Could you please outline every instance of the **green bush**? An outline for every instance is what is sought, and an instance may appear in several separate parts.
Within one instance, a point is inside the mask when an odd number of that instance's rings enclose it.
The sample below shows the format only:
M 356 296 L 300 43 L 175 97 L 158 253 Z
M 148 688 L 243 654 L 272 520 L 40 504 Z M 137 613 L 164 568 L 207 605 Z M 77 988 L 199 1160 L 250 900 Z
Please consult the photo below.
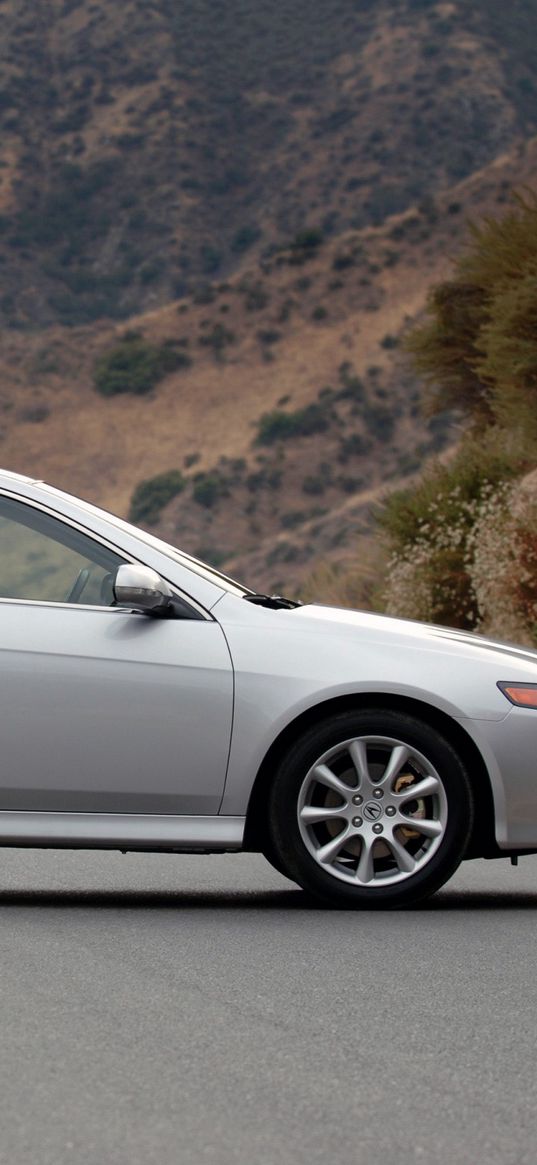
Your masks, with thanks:
M 287 322 L 291 315 L 293 309 L 296 305 L 296 301 L 289 297 L 282 301 L 277 318 L 278 322 L 282 323 Z
M 269 413 L 263 414 L 258 423 L 258 433 L 256 439 L 256 444 L 271 444 L 278 440 L 291 439 L 302 436 L 307 436 L 325 431 L 329 422 L 329 416 L 327 408 L 319 403 L 314 403 L 292 412 L 286 412 L 276 409 Z
M 297 233 L 291 244 L 291 251 L 295 260 L 302 261 L 316 254 L 319 248 L 325 240 L 322 231 L 317 228 L 305 228 Z
M 342 271 L 355 265 L 355 256 L 348 252 L 341 252 L 336 254 L 333 260 L 332 265 L 333 270 L 338 271 Z
M 236 341 L 236 337 L 234 333 L 219 322 L 214 325 L 210 332 L 208 332 L 199 339 L 199 345 L 212 348 L 216 359 L 221 361 L 225 348 Z
M 262 329 L 257 332 L 257 338 L 260 343 L 264 345 L 271 345 L 277 343 L 281 338 L 281 332 L 275 329 Z
M 337 479 L 337 484 L 345 493 L 352 494 L 356 493 L 363 489 L 365 484 L 365 479 L 361 476 L 353 476 L 343 475 Z
M 381 405 L 369 405 L 364 412 L 364 420 L 370 433 L 380 441 L 388 441 L 392 437 L 395 425 L 393 413 L 389 408 Z
M 194 481 L 193 492 L 193 498 L 196 503 L 210 510 L 222 496 L 226 496 L 229 492 L 222 477 L 216 473 L 202 473 L 197 475 Z
M 116 345 L 98 359 L 94 368 L 93 379 L 96 390 L 102 395 L 107 397 L 124 393 L 144 395 L 151 391 L 168 373 L 191 365 L 191 358 L 184 351 L 176 351 L 172 344 L 155 345 L 147 342 L 139 332 L 127 332 Z
M 314 496 L 318 496 L 324 493 L 328 483 L 323 474 L 316 474 L 314 475 L 308 475 L 303 479 L 302 486 L 302 491 L 307 494 Z
M 245 306 L 246 310 L 252 312 L 257 311 L 261 311 L 269 304 L 269 296 L 267 292 L 263 287 L 261 283 L 258 283 L 247 288 L 245 300 Z
M 280 488 L 282 477 L 281 470 L 274 468 L 266 468 L 250 474 L 246 480 L 246 486 L 252 492 L 269 489 L 276 490 Z
M 359 433 L 353 433 L 341 439 L 339 449 L 339 461 L 346 462 L 349 458 L 360 457 L 367 455 L 371 448 L 371 441 L 366 437 Z
M 357 375 L 347 375 L 340 377 L 343 387 L 337 392 L 337 398 L 341 400 L 350 400 L 354 402 L 363 402 L 367 395 L 366 389 L 362 380 Z
M 216 292 L 214 288 L 211 284 L 203 284 L 195 289 L 192 296 L 193 304 L 206 306 L 213 303 L 216 298 Z
M 241 254 L 247 250 L 258 241 L 261 235 L 261 231 L 259 227 L 255 225 L 245 225 L 238 229 L 233 238 L 231 244 L 231 249 L 234 253 Z
M 291 529 L 301 524 L 309 517 L 305 511 L 287 511 L 289 512 L 282 513 L 280 517 L 280 523 L 283 529 Z
M 162 509 L 176 496 L 184 489 L 185 481 L 180 471 L 173 469 L 140 482 L 132 493 L 129 512 L 129 521 L 136 522 L 155 523 L 159 519 Z

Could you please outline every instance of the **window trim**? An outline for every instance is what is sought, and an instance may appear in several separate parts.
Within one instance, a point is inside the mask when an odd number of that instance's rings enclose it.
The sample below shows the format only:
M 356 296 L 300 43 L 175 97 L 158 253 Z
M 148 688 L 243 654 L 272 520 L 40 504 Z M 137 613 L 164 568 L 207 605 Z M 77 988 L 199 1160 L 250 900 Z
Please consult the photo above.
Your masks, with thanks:
M 2 487 L 0 491 L 0 499 L 5 497 L 31 509 L 40 512 L 81 533 L 93 543 L 101 544 L 128 563 L 148 567 L 147 563 L 128 554 L 108 539 L 90 531 L 80 523 L 42 503 Z M 17 598 L 0 596 L 0 604 L 11 603 L 20 603 L 26 605 L 36 605 L 71 610 L 116 611 L 124 611 L 129 614 L 128 608 L 79 603 L 55 602 L 50 600 Z M 165 578 L 176 597 L 180 599 L 200 614 L 205 621 L 214 622 L 214 617 L 196 600 L 186 594 L 173 582 L 169 578 Z

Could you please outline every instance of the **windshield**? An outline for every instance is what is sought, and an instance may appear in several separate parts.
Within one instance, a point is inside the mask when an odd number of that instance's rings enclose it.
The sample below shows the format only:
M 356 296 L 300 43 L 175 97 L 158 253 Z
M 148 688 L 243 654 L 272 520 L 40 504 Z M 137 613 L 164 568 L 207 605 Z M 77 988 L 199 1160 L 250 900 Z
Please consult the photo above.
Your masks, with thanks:
M 48 485 L 42 485 L 46 492 L 58 497 L 68 498 L 76 504 L 78 508 L 106 521 L 110 525 L 135 537 L 140 541 L 158 550 L 172 558 L 181 565 L 225 590 L 240 597 L 252 593 L 250 589 L 237 582 L 220 572 L 174 546 L 125 521 L 116 515 Z

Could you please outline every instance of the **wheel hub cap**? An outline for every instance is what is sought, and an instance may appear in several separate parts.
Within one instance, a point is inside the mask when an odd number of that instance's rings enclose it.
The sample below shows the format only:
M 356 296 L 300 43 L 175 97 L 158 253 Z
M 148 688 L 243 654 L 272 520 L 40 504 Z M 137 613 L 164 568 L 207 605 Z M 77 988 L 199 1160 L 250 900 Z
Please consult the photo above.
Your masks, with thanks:
M 376 822 L 382 817 L 383 813 L 382 807 L 379 805 L 378 801 L 370 801 L 364 805 L 363 814 L 367 821 Z

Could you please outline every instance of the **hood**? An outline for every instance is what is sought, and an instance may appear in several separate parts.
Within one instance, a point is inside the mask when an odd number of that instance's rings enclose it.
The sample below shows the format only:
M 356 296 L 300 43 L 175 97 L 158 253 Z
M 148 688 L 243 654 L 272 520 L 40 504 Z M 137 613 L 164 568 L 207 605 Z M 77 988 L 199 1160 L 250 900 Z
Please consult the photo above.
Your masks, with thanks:
M 400 619 L 375 613 L 312 604 L 297 608 L 291 615 L 298 620 L 315 620 L 319 631 L 324 623 L 327 633 L 335 634 L 340 626 L 342 635 L 353 630 L 369 641 L 393 639 L 394 648 L 397 643 L 432 649 L 460 655 L 461 648 L 466 648 L 468 654 L 473 656 L 482 655 L 503 657 L 507 666 L 509 659 L 514 663 L 537 666 L 537 651 L 519 645 L 493 640 L 471 633 L 436 625 Z

